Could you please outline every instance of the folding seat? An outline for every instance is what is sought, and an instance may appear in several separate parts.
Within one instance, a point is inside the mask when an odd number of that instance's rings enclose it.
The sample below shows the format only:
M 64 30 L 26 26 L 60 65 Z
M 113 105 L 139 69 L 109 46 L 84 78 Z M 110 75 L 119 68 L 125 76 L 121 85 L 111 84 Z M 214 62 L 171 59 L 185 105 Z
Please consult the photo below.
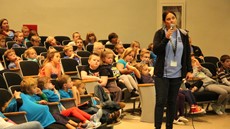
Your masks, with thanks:
M 87 51 L 77 51 L 77 55 L 81 57 L 89 57 L 91 53 Z
M 31 61 L 21 61 L 20 63 L 19 61 L 19 66 L 21 75 L 24 77 L 26 76 L 37 77 L 39 72 L 39 64 L 37 62 Z

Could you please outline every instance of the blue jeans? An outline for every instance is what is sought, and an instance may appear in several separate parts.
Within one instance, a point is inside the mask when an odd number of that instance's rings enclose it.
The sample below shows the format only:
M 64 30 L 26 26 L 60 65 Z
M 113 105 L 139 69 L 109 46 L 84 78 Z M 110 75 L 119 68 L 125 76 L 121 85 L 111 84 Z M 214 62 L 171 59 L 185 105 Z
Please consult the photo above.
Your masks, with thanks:
M 160 129 L 162 124 L 164 109 L 165 106 L 167 106 L 166 115 L 166 129 L 172 129 L 173 127 L 173 122 L 176 110 L 176 100 L 178 93 L 178 91 L 180 87 L 182 82 L 182 78 L 162 78 L 156 77 L 155 80 L 156 98 L 155 117 L 155 127 L 156 129 Z

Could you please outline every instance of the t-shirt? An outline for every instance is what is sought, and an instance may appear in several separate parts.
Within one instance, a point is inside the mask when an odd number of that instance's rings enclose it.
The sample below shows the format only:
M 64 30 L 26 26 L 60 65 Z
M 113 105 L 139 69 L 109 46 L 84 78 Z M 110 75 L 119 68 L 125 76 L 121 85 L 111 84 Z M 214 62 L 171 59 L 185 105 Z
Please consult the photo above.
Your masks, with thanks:
M 53 64 L 49 62 L 49 63 L 46 64 L 41 70 L 39 74 L 40 77 L 46 76 L 45 73 L 45 69 L 51 69 L 51 76 L 49 76 L 53 79 L 57 78 L 59 74 L 60 76 L 61 72 L 61 66 L 59 63 L 56 68 L 52 65 Z
M 68 89 L 70 90 L 66 91 L 61 89 L 59 91 L 61 100 L 63 98 L 73 98 L 73 95 L 72 90 Z
M 48 102 L 59 102 L 59 100 L 60 100 L 58 95 L 54 93 L 54 91 L 47 89 L 41 91 L 46 95 L 47 99 L 48 97 Z
M 34 101 L 29 100 L 33 98 L 32 97 L 29 99 L 29 95 L 24 95 L 26 94 L 22 93 L 20 95 L 23 101 L 23 105 L 19 108 L 19 111 L 25 111 L 27 113 L 26 116 L 29 122 L 30 121 L 39 121 L 43 127 L 46 127 L 51 124 L 55 122 L 55 120 L 49 111 L 49 107 L 47 105 L 43 105 L 32 102 Z
M 98 68 L 94 70 L 90 69 L 90 68 L 87 64 L 87 66 L 82 67 L 82 71 L 86 71 L 87 73 L 87 75 L 92 76 L 96 76 L 97 77 L 101 76 L 100 74 L 100 70 L 99 66 Z

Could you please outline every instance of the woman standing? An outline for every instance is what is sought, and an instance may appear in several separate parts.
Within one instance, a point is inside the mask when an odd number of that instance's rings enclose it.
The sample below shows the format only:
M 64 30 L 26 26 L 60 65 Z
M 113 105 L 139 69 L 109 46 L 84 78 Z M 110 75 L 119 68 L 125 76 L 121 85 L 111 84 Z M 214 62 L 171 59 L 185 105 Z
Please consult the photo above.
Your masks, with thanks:
M 175 115 L 176 107 L 176 100 L 178 93 L 179 88 L 182 82 L 182 78 L 190 78 L 192 75 L 192 71 L 190 53 L 190 49 L 188 37 L 187 32 L 181 29 L 177 28 L 177 21 L 176 14 L 171 11 L 167 11 L 163 13 L 162 18 L 164 25 L 164 27 L 158 30 L 155 34 L 153 43 L 154 45 L 153 52 L 157 55 L 157 59 L 154 72 L 155 76 L 156 96 L 155 120 L 155 128 L 160 129 L 162 124 L 164 106 L 167 106 L 166 117 L 166 129 L 173 129 L 173 120 Z

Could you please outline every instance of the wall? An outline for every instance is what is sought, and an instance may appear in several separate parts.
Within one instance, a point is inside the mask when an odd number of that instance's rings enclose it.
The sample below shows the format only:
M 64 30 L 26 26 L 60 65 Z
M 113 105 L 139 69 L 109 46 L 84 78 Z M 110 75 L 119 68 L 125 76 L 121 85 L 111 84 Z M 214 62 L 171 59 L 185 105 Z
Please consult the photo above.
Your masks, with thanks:
M 152 41 L 154 33 L 158 29 L 156 24 L 157 22 L 157 0 L 82 0 L 27 0 L 22 0 L 17 2 L 6 0 L 0 0 L 1 3 L 0 8 L 0 16 L 8 19 L 10 23 L 10 28 L 17 30 L 21 29 L 22 24 L 38 24 L 39 35 L 64 35 L 71 36 L 72 32 L 79 31 L 84 39 L 87 32 L 92 31 L 96 33 L 98 39 L 107 39 L 107 35 L 111 32 L 116 32 L 121 40 L 124 42 L 130 42 L 134 40 L 140 41 L 142 47 L 146 47 Z M 190 35 L 193 40 L 193 44 L 201 47 L 205 55 L 214 55 L 219 56 L 223 54 L 229 54 L 230 49 L 229 45 L 230 41 L 230 17 L 227 15 L 230 10 L 229 6 L 230 4 L 230 0 L 198 0 L 186 0 L 186 29 L 190 30 Z

